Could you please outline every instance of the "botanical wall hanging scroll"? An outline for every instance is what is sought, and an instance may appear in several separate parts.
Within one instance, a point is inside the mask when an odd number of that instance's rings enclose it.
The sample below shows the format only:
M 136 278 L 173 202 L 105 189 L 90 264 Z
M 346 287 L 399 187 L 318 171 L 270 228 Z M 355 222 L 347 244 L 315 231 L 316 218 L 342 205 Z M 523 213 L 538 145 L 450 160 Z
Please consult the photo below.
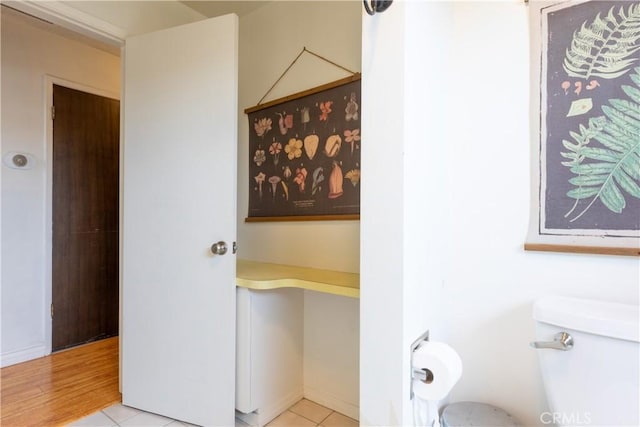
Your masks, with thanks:
M 360 154 L 361 134 L 360 75 L 347 78 L 245 110 L 249 121 L 249 209 L 247 221 L 313 220 L 338 219 L 358 219 L 360 211 Z
M 531 24 L 533 86 L 531 93 L 534 104 L 532 111 L 532 168 L 533 174 L 531 224 L 525 249 L 639 255 L 640 207 L 640 3 L 627 1 L 588 1 L 536 6 L 537 1 L 531 3 Z

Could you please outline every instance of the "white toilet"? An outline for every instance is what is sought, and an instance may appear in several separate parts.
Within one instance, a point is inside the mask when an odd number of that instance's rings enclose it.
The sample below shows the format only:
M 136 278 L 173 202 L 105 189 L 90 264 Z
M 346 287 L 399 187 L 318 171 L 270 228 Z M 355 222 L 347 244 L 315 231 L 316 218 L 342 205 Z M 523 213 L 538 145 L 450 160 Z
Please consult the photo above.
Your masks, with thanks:
M 542 424 L 564 426 L 640 426 L 639 392 L 640 384 L 640 318 L 638 305 L 632 305 L 562 297 L 544 297 L 534 303 L 533 316 L 536 322 L 536 342 L 531 343 L 537 350 L 549 411 L 539 415 Z

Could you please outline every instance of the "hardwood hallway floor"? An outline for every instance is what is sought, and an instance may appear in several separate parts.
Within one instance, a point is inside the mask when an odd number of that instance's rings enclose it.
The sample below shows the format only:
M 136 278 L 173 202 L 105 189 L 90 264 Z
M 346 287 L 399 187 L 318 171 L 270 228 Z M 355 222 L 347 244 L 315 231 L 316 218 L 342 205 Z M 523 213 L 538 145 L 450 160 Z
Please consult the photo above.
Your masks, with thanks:
M 53 354 L 49 356 L 15 365 L 1 369 L 0 424 L 4 427 L 16 427 L 35 426 L 39 427 L 62 426 L 121 401 L 121 396 L 118 390 L 118 371 L 119 355 L 118 337 L 113 337 Z

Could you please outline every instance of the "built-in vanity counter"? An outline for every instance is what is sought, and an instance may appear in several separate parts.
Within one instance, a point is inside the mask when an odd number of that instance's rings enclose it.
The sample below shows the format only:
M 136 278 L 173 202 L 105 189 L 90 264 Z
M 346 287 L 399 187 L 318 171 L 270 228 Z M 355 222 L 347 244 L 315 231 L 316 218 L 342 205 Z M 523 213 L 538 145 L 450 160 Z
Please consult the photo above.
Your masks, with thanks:
M 237 415 L 251 425 L 262 426 L 296 402 L 304 397 L 356 419 L 358 418 L 359 388 L 359 274 L 243 260 L 238 260 L 236 268 L 237 301 L 236 402 Z
M 281 288 L 297 288 L 338 295 L 359 298 L 359 274 L 303 267 L 243 260 L 238 259 L 236 266 L 236 286 L 256 290 L 265 290 Z

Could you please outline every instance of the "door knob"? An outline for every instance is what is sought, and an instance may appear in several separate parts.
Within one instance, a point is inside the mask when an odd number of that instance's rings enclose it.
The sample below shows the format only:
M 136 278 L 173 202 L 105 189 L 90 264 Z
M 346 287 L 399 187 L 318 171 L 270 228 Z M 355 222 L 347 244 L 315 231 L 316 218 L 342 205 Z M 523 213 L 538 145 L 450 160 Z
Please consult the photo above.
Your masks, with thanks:
M 211 249 L 212 254 L 217 255 L 223 255 L 227 253 L 228 249 L 227 243 L 223 241 L 219 241 L 219 242 L 212 244 Z

